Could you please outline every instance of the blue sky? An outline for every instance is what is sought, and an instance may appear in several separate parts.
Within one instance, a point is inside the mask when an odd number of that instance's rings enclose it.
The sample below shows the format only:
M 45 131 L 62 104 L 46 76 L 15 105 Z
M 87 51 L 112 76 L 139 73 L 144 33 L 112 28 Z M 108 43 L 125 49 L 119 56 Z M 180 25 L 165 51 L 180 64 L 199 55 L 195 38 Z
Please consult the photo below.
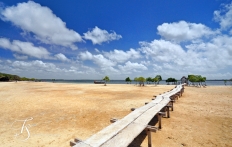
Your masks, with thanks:
M 0 2 L 0 72 L 15 74 L 22 76 L 38 78 L 81 79 L 100 79 L 107 75 L 112 79 L 124 79 L 128 76 L 132 78 L 140 76 L 149 77 L 154 77 L 159 74 L 165 79 L 169 77 L 173 77 L 178 79 L 189 74 L 199 74 L 207 77 L 207 79 L 232 79 L 232 2 L 228 0 L 174 0 L 158 0 L 154 1 L 148 0 L 140 0 L 136 1 L 128 0 L 107 1 L 99 0 L 71 0 L 67 1 L 43 0 L 26 1 L 22 0 L 5 0 Z

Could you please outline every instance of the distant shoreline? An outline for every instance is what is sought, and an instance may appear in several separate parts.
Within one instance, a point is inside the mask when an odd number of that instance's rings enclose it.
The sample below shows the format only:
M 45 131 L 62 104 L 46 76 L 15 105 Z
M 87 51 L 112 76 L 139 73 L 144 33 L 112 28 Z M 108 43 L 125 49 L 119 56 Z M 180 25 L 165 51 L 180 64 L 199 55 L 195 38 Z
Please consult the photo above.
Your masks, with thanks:
M 54 82 L 55 83 L 66 83 L 81 84 L 94 84 L 94 80 L 62 80 L 56 79 Z M 224 85 L 225 87 L 224 80 L 206 80 L 206 85 L 209 86 L 222 86 Z M 109 84 L 126 84 L 128 83 L 124 81 L 126 80 L 110 80 L 110 81 L 106 83 Z M 52 83 L 53 81 L 50 79 L 41 79 L 42 82 L 50 82 Z M 164 80 L 163 80 L 157 85 L 167 85 L 166 81 Z M 133 81 L 130 83 L 127 84 L 133 84 L 133 85 L 137 83 L 134 81 Z M 147 85 L 154 85 L 154 83 L 147 84 L 147 82 L 144 83 Z M 229 82 L 227 82 L 227 86 L 231 85 L 231 83 Z M 171 84 L 170 84 L 168 85 L 173 85 Z

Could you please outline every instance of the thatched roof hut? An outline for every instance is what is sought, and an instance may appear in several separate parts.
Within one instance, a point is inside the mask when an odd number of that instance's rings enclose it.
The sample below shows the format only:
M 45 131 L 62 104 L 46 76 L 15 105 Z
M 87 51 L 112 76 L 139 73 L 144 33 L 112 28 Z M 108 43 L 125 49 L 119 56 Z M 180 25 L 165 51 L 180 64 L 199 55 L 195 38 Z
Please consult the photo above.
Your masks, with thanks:
M 181 79 L 181 84 L 185 84 L 184 83 L 188 84 L 188 77 L 187 79 L 184 75 Z

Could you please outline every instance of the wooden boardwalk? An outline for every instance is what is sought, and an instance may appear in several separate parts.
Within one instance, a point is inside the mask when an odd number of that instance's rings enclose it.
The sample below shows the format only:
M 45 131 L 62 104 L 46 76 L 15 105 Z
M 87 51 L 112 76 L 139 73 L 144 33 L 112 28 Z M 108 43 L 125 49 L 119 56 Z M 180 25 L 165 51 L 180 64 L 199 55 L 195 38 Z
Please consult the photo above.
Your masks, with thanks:
M 159 129 L 161 129 L 161 118 L 163 113 L 159 113 L 163 109 L 167 110 L 166 111 L 169 118 L 169 108 L 171 107 L 173 111 L 173 103 L 177 98 L 181 96 L 184 91 L 184 89 L 183 85 L 177 85 L 175 88 L 158 96 L 150 102 L 145 105 L 141 107 L 136 109 L 129 114 L 123 118 L 119 120 L 114 120 L 115 122 L 92 136 L 86 140 L 82 141 L 78 139 L 74 139 L 74 143 L 72 140 L 70 143 L 71 146 L 76 147 L 126 147 L 144 130 L 146 130 L 148 135 L 148 146 L 151 147 L 151 136 L 150 132 L 152 131 L 156 131 L 156 127 L 148 126 L 148 124 L 156 115 L 158 116 L 159 124 Z

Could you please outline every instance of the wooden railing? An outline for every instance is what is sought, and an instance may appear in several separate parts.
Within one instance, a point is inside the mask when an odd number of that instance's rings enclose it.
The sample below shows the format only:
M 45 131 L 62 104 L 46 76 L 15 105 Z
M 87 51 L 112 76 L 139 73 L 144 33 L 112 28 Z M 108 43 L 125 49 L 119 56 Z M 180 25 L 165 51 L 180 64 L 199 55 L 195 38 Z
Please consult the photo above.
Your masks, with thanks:
M 147 132 L 148 138 L 148 146 L 151 147 L 151 132 L 155 132 L 156 130 L 161 129 L 161 121 L 162 115 L 167 115 L 167 117 L 171 117 L 169 112 L 171 107 L 172 112 L 173 110 L 173 104 L 178 97 L 182 96 L 184 89 L 183 85 L 177 85 L 175 88 L 169 91 L 157 96 L 144 106 L 140 107 L 136 109 L 131 109 L 135 111 L 133 111 L 123 118 L 119 120 L 115 119 L 112 119 L 111 122 L 115 122 L 105 128 L 84 141 L 83 141 L 79 139 L 75 138 L 74 141 L 70 141 L 70 146 L 77 147 L 126 147 L 144 130 L 148 131 Z M 158 117 L 159 124 L 158 128 L 157 128 L 153 126 L 149 126 L 148 123 L 157 115 Z M 165 110 L 162 113 L 161 110 Z

